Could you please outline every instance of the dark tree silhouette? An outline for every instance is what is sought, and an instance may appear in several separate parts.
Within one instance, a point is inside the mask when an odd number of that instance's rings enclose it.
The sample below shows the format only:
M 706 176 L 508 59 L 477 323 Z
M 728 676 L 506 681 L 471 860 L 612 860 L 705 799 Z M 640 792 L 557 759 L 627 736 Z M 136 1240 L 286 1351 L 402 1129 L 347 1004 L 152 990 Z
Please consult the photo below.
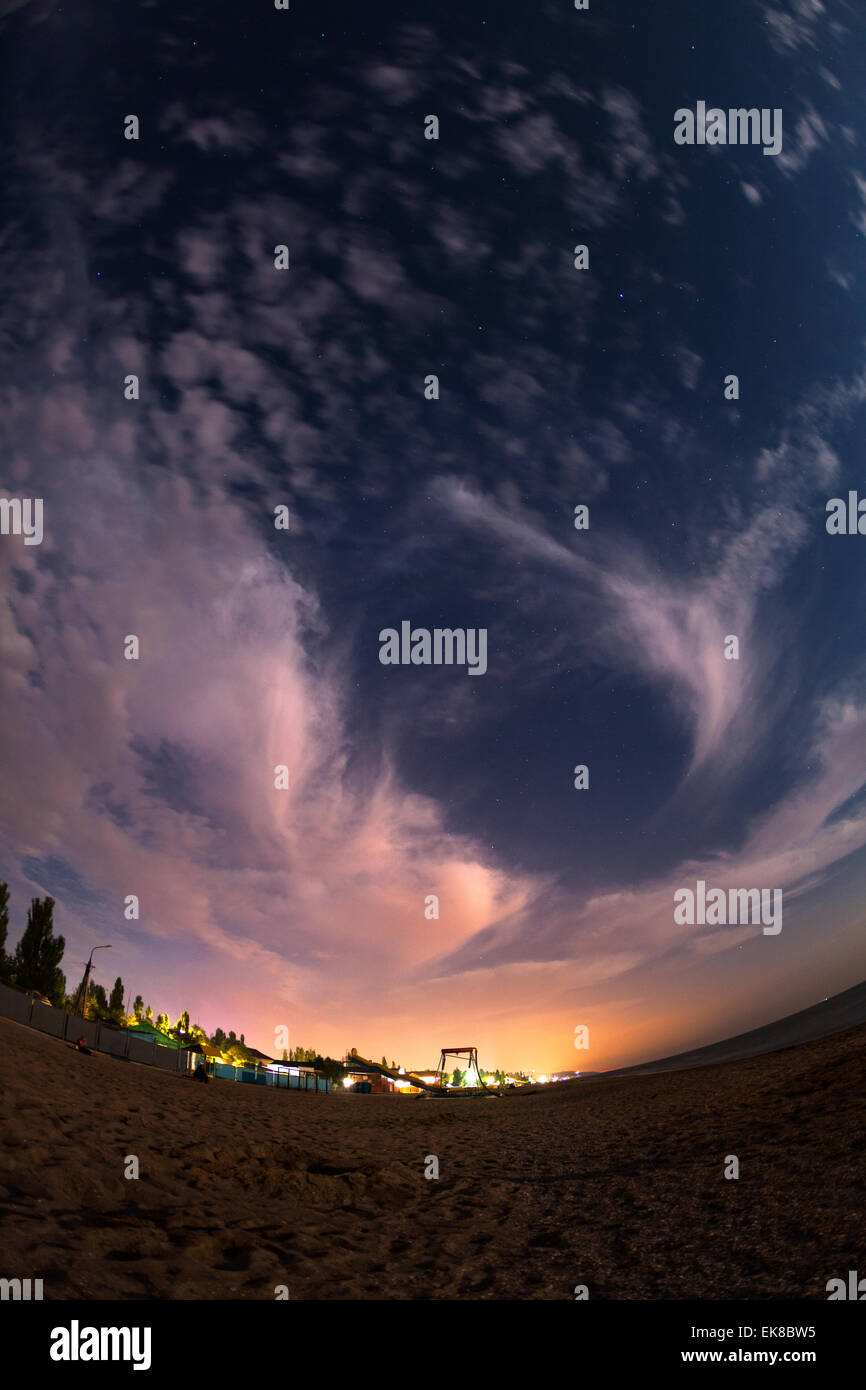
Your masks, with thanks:
M 90 982 L 88 998 L 93 1007 L 101 1018 L 108 1012 L 108 1002 L 104 987 L 100 984 Z
M 37 990 L 53 1001 L 61 1001 L 65 994 L 65 979 L 59 967 L 65 950 L 65 938 L 53 935 L 53 914 L 54 900 L 49 896 L 43 900 L 32 898 L 24 933 L 17 946 L 13 960 L 12 971 L 15 983 L 25 989 Z

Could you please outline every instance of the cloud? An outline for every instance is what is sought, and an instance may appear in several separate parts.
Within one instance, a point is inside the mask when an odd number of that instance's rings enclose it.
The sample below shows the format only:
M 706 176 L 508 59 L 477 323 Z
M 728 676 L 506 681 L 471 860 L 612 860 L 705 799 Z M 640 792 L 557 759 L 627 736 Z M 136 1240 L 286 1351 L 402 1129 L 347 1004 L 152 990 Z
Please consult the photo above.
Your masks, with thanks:
M 529 881 L 487 865 L 469 840 L 446 832 L 436 803 L 404 789 L 389 765 L 371 766 L 355 780 L 347 769 L 344 679 L 336 656 L 319 668 L 310 663 L 306 643 L 322 621 L 315 598 L 263 551 L 255 530 L 234 505 L 180 477 L 152 470 L 133 485 L 106 459 L 90 457 L 87 487 L 47 496 L 48 531 L 40 554 L 4 546 L 1 560 L 29 581 L 2 610 L 5 659 L 0 685 L 16 738 L 0 793 L 1 819 L 16 822 L 21 843 L 40 860 L 61 853 L 115 902 L 114 920 L 127 893 L 141 895 L 138 941 L 182 935 L 235 962 L 244 979 L 266 971 L 274 995 L 293 1002 L 311 988 L 310 978 L 326 967 L 331 994 L 380 990 L 431 954 L 528 901 Z M 434 928 L 424 917 L 425 896 L 435 891 L 448 908 Z M 130 632 L 141 639 L 141 660 L 124 661 L 123 643 Z M 274 769 L 281 763 L 290 769 L 290 792 L 274 790 Z M 34 791 L 23 808 L 17 790 L 26 780 Z M 39 671 L 38 690 L 27 677 Z
M 437 491 L 444 506 L 465 525 L 488 532 L 513 555 L 536 561 L 574 580 L 573 611 L 593 611 L 596 659 L 613 667 L 634 671 L 662 686 L 687 723 L 693 740 L 692 771 L 718 756 L 764 673 L 761 659 L 739 664 L 724 659 L 724 637 L 734 632 L 745 645 L 751 637 L 757 593 L 775 572 L 765 547 L 755 549 L 757 520 L 744 537 L 731 528 L 726 554 L 706 576 L 685 587 L 677 576 L 664 577 L 634 543 L 609 537 L 598 560 L 549 536 L 526 514 L 514 515 L 460 481 L 442 480 Z M 770 554 L 785 558 L 798 523 L 791 521 L 792 532 L 783 536 L 777 528 Z M 748 741 L 739 745 L 743 757 L 760 733 L 743 729 Z
M 866 401 L 866 381 L 861 373 L 815 389 L 793 409 L 776 449 L 761 451 L 754 469 L 761 486 L 751 510 L 714 523 L 717 545 L 694 574 L 668 573 L 633 539 L 608 530 L 602 548 L 591 545 L 592 530 L 574 546 L 552 535 L 533 512 L 514 498 L 486 496 L 468 481 L 442 477 L 435 492 L 440 504 L 466 528 L 491 538 L 503 567 L 515 568 L 530 589 L 544 572 L 546 593 L 558 592 L 557 611 L 571 608 L 572 642 L 580 641 L 584 672 L 592 661 L 608 673 L 632 671 L 664 693 L 663 712 L 689 734 L 692 752 L 667 808 L 705 816 L 713 803 L 736 788 L 761 750 L 776 745 L 787 706 L 779 697 L 779 634 L 767 629 L 767 595 L 780 588 L 798 550 L 815 537 L 815 492 L 835 485 L 841 464 L 825 435 Z M 737 844 L 700 858 L 684 859 L 660 879 L 600 893 L 580 905 L 565 875 L 515 912 L 488 927 L 430 969 L 435 976 L 470 971 L 494 972 L 522 961 L 571 961 L 590 941 L 592 961 L 607 943 L 612 949 L 604 958 L 611 977 L 660 961 L 672 950 L 715 955 L 741 946 L 744 936 L 725 929 L 711 941 L 704 935 L 685 939 L 672 919 L 672 891 L 701 877 L 720 887 L 781 887 L 793 901 L 823 885 L 844 859 L 866 846 L 866 812 L 849 806 L 863 784 L 866 712 L 855 696 L 836 689 L 811 711 L 810 744 L 798 759 L 799 775 L 778 791 L 769 810 L 747 817 Z M 742 648 L 740 662 L 723 661 L 724 638 L 737 634 Z
M 824 0 L 794 0 L 791 9 L 785 10 L 769 5 L 764 7 L 764 19 L 771 45 L 777 53 L 786 55 L 802 48 L 817 48 L 822 31 L 826 30 L 828 23 Z
M 783 147 L 775 161 L 779 168 L 787 175 L 798 174 L 806 167 L 815 151 L 830 141 L 831 129 L 820 113 L 811 106 L 797 119 L 793 132 L 785 125 L 783 139 Z
M 643 124 L 639 103 L 635 97 L 622 87 L 604 89 L 601 103 L 613 126 L 614 140 L 611 153 L 611 161 L 616 178 L 621 180 L 632 172 L 640 181 L 657 177 L 662 170 L 656 158 L 650 138 Z
M 678 349 L 677 356 L 681 379 L 686 389 L 694 391 L 697 387 L 700 371 L 703 365 L 704 359 L 685 345 Z
M 20 9 L 30 1 L 28 0 L 0 0 L 0 19 Z
M 835 815 L 863 785 L 866 750 L 866 705 L 830 700 L 823 709 L 820 730 L 804 761 L 814 773 L 752 826 L 742 845 L 733 851 L 681 862 L 673 871 L 633 889 L 614 889 L 591 897 L 580 907 L 565 887 L 548 886 L 525 906 L 486 930 L 429 968 L 435 977 L 479 969 L 491 972 L 523 962 L 555 962 L 562 970 L 583 957 L 580 973 L 582 987 L 609 980 L 663 960 L 668 953 L 716 954 L 736 950 L 744 941 L 763 935 L 761 926 L 687 928 L 674 922 L 674 891 L 703 879 L 712 888 L 771 888 L 783 891 L 783 906 L 820 887 L 845 858 L 866 847 L 866 811 Z

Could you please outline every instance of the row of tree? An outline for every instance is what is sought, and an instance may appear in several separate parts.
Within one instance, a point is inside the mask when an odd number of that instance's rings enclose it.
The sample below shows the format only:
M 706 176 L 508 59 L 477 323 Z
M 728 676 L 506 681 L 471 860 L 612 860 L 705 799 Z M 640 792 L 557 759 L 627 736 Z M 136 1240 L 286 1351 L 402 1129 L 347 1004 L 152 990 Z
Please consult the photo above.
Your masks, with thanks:
M 90 981 L 85 1000 L 81 1000 L 83 982 L 72 996 L 66 994 L 66 978 L 60 967 L 65 950 L 65 937 L 53 933 L 54 898 L 32 898 L 24 932 L 13 953 L 8 955 L 6 948 L 9 923 L 9 895 L 7 882 L 0 882 L 0 980 L 25 990 L 39 992 L 54 1006 L 74 1012 L 77 1006 L 84 1015 L 122 1026 L 145 1022 L 152 1023 L 161 1031 L 184 1042 L 208 1042 L 225 1055 L 241 1061 L 250 1059 L 243 1032 L 238 1038 L 232 1029 L 228 1034 L 218 1027 L 209 1038 L 200 1025 L 190 1022 L 189 1010 L 184 1010 L 173 1026 L 167 1013 L 160 1012 L 154 1020 L 152 1007 L 139 995 L 134 999 L 132 1014 L 126 1014 L 123 980 L 118 976 L 108 996 L 103 985 Z M 314 1067 L 332 1081 L 340 1081 L 347 1073 L 341 1061 L 320 1055 L 314 1048 L 283 1049 L 282 1062 Z M 391 1061 L 391 1068 L 396 1071 L 396 1063 Z M 383 1055 L 382 1065 L 389 1065 Z M 455 1070 L 454 1079 L 461 1077 Z
M 328 1057 L 323 1056 L 314 1049 L 298 1046 L 294 1049 L 283 1049 L 281 1060 L 283 1064 L 292 1064 L 312 1067 L 323 1074 L 330 1081 L 339 1082 L 347 1074 L 347 1070 L 341 1061 Z

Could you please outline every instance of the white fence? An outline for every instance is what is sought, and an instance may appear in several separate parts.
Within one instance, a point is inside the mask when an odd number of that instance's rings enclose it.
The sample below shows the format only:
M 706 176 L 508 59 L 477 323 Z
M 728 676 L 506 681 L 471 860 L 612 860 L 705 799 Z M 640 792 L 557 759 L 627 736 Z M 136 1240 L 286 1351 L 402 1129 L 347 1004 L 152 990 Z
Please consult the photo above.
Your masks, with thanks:
M 155 1039 L 145 1039 L 127 1029 L 117 1028 L 92 1019 L 84 1019 L 33 1000 L 25 993 L 4 984 L 0 984 L 0 1015 L 32 1027 L 58 1038 L 73 1041 L 84 1035 L 90 1049 L 134 1061 L 158 1066 L 169 1070 L 186 1071 L 192 1069 L 193 1057 L 188 1051 L 158 1044 Z
M 184 1072 L 193 1071 L 196 1064 L 195 1055 L 185 1048 L 177 1050 L 141 1036 L 128 1029 L 115 1027 L 93 1019 L 84 1019 L 33 1000 L 21 991 L 0 983 L 0 1015 L 28 1025 L 60 1039 L 75 1041 L 83 1035 L 90 1049 L 132 1061 L 157 1066 L 166 1070 Z M 283 1088 L 329 1092 L 332 1084 L 324 1077 L 314 1073 L 293 1076 L 216 1063 L 208 1065 L 208 1070 L 214 1077 L 271 1085 Z

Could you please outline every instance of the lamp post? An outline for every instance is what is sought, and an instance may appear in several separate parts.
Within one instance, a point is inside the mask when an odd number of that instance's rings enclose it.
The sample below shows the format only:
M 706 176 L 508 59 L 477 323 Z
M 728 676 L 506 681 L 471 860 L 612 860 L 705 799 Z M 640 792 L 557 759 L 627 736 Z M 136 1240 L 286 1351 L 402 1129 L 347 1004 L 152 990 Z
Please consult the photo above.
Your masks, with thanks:
M 75 1003 L 75 1013 L 77 1016 L 79 1005 L 79 1001 L 83 999 L 83 1005 L 86 1009 L 86 1002 L 88 985 L 92 967 L 92 956 L 96 949 L 111 949 L 111 943 L 103 946 L 97 946 L 92 949 L 86 967 L 84 977 L 78 991 Z

